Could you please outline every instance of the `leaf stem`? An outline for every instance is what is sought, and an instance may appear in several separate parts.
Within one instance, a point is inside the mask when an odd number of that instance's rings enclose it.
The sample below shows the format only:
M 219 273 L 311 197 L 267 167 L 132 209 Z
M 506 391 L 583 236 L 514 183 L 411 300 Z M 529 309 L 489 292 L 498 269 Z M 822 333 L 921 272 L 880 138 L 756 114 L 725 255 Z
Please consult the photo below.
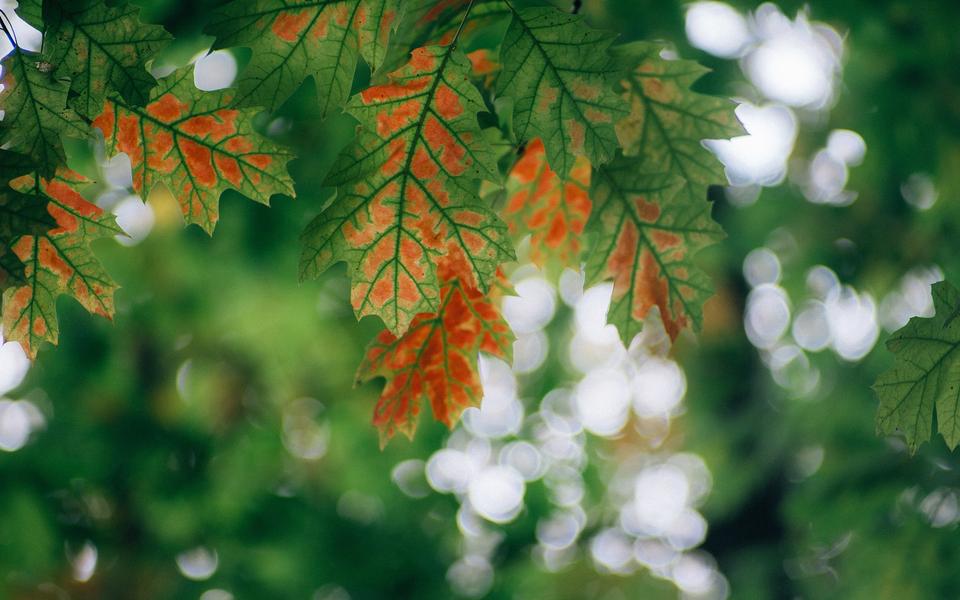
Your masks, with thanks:
M 455 48 L 457 44 L 463 30 L 466 22 L 473 7 L 475 0 L 470 0 L 469 4 L 468 4 L 462 20 L 461 21 L 451 43 L 451 50 Z
M 4 10 L 0 9 L 0 28 L 7 37 L 16 51 L 20 49 L 12 23 Z

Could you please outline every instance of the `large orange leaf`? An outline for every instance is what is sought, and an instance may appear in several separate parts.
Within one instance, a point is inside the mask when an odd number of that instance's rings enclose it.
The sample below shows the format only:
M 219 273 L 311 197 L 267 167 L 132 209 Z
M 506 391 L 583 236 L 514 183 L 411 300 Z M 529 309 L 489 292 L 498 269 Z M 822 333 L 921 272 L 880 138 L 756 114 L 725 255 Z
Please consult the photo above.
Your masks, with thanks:
M 375 409 L 373 423 L 379 430 L 382 447 L 398 430 L 411 438 L 415 431 L 422 402 L 428 402 L 436 419 L 452 429 L 466 408 L 479 405 L 483 393 L 478 370 L 479 353 L 484 352 L 507 360 L 512 354 L 513 336 L 497 305 L 499 294 L 485 295 L 463 284 L 459 278 L 453 278 L 445 283 L 441 291 L 442 299 L 437 313 L 425 313 L 417 316 L 406 333 L 399 338 L 387 330 L 382 331 L 371 343 L 358 370 L 357 381 L 363 383 L 382 376 L 387 381 Z
M 502 213 L 516 242 L 530 234 L 529 260 L 546 270 L 552 277 L 564 267 L 579 269 L 582 235 L 592 207 L 589 192 L 591 171 L 589 161 L 584 157 L 578 157 L 570 173 L 562 179 L 549 167 L 543 143 L 538 138 L 526 147 L 523 155 L 510 172 L 507 183 L 507 201 Z
M 35 175 L 27 175 L 14 179 L 10 185 L 17 193 L 32 197 L 39 205 L 44 203 L 56 226 L 42 234 L 24 235 L 14 242 L 12 250 L 24 264 L 22 283 L 5 291 L 3 295 L 3 326 L 5 338 L 19 342 L 30 357 L 35 357 L 42 341 L 57 343 L 59 330 L 56 314 L 56 298 L 61 295 L 71 295 L 90 312 L 111 318 L 114 312 L 113 294 L 117 287 L 91 252 L 90 243 L 95 239 L 122 233 L 111 217 L 79 194 L 76 187 L 86 182 L 81 176 L 61 167 L 54 177 L 48 180 Z
M 273 194 L 294 195 L 293 184 L 285 166 L 293 154 L 253 131 L 252 119 L 259 110 L 228 108 L 235 92 L 230 90 L 203 92 L 194 86 L 192 69 L 184 68 L 165 78 L 151 94 L 151 101 L 144 107 L 132 105 L 116 96 L 106 102 L 102 112 L 92 124 L 103 131 L 108 153 L 126 152 L 132 164 L 134 189 L 146 199 L 154 186 L 165 184 L 179 201 L 186 222 L 197 224 L 211 233 L 219 217 L 219 197 L 227 189 L 233 189 L 258 202 L 267 204 Z
M 408 64 L 390 75 L 388 84 L 371 87 L 350 100 L 350 113 L 360 121 L 356 140 L 335 163 L 327 182 L 338 187 L 338 198 L 305 230 L 301 276 L 317 276 L 335 262 L 347 261 L 352 279 L 352 303 L 358 316 L 378 315 L 397 336 L 402 334 L 417 314 L 437 311 L 441 298 L 437 262 L 456 254 L 461 271 L 455 274 L 467 285 L 485 292 L 499 264 L 514 257 L 504 224 L 477 196 L 480 178 L 497 180 L 495 155 L 478 124 L 477 113 L 486 109 L 478 92 L 469 79 L 469 63 L 465 56 L 451 47 L 428 47 L 415 50 Z

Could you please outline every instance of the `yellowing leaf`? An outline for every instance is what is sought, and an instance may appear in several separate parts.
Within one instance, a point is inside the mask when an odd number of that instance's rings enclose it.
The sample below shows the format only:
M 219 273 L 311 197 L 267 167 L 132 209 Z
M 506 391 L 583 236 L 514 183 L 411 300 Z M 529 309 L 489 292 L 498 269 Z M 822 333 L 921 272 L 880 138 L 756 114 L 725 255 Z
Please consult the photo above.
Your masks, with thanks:
M 113 220 L 98 207 L 85 199 L 77 192 L 76 186 L 85 182 L 82 176 L 62 168 L 50 180 L 34 175 L 26 175 L 10 182 L 14 191 L 34 198 L 39 205 L 44 203 L 57 226 L 48 231 L 19 237 L 11 247 L 25 266 L 22 283 L 5 291 L 3 295 L 3 328 L 5 338 L 19 342 L 29 356 L 35 357 L 42 341 L 57 343 L 59 329 L 56 314 L 56 298 L 61 295 L 70 295 L 91 312 L 111 319 L 114 312 L 113 295 L 117 287 L 94 256 L 89 246 L 93 240 L 122 233 Z
M 582 235 L 590 214 L 592 204 L 589 194 L 591 172 L 589 160 L 579 156 L 570 173 L 561 179 L 547 164 L 544 146 L 537 138 L 525 148 L 523 155 L 512 169 L 507 182 L 507 200 L 502 213 L 514 240 L 519 241 L 529 234 L 531 238 L 529 259 L 538 266 L 544 267 L 552 277 L 564 267 L 579 269 Z
M 586 273 L 588 280 L 594 282 L 612 279 L 614 283 L 612 301 L 608 316 L 609 321 L 617 326 L 625 343 L 630 343 L 650 309 L 658 307 L 666 332 L 674 339 L 686 327 L 700 328 L 702 321 L 702 306 L 712 293 L 712 287 L 707 276 L 693 264 L 693 256 L 702 248 L 723 239 L 722 229 L 710 218 L 710 204 L 702 199 L 690 200 L 680 194 L 684 182 L 670 175 L 646 175 L 639 169 L 638 159 L 621 158 L 595 170 L 591 196 L 595 204 L 594 216 L 588 227 L 597 237 L 587 262 Z
M 708 184 L 726 184 L 726 178 L 721 164 L 713 154 L 703 146 L 703 140 L 736 136 L 744 133 L 734 113 L 734 104 L 728 99 L 693 92 L 690 87 L 709 70 L 694 62 L 685 60 L 666 60 L 660 57 L 660 45 L 638 42 L 614 48 L 614 55 L 627 67 L 627 74 L 621 82 L 622 95 L 630 106 L 630 114 L 617 123 L 617 132 L 625 155 L 639 157 L 638 168 L 648 173 L 669 173 L 683 180 L 683 188 L 680 193 L 687 201 L 706 201 Z
M 188 68 L 178 71 L 161 81 L 145 107 L 131 105 L 116 97 L 107 101 L 102 112 L 92 124 L 103 132 L 108 154 L 125 152 L 131 159 L 134 189 L 145 199 L 156 185 L 165 184 L 178 199 L 186 222 L 197 224 L 211 233 L 219 217 L 219 197 L 227 189 L 233 189 L 258 202 L 267 204 L 273 194 L 294 195 L 292 180 L 286 170 L 286 164 L 293 157 L 290 152 L 254 132 L 251 121 L 258 110 L 228 108 L 233 98 L 233 90 L 202 92 L 194 86 L 192 70 Z
M 348 98 L 358 62 L 361 57 L 375 70 L 382 62 L 386 52 L 389 36 L 397 16 L 398 0 L 235 0 L 216 10 L 206 31 L 216 37 L 215 48 L 246 47 L 252 50 L 251 62 L 240 75 L 237 85 L 239 90 L 236 100 L 239 106 L 261 106 L 271 109 L 277 108 L 309 77 L 314 77 L 322 115 L 340 108 Z
M 494 155 L 479 127 L 476 114 L 485 109 L 481 97 L 469 80 L 469 63 L 463 55 L 449 47 L 431 47 L 414 50 L 409 64 L 391 74 L 388 83 L 365 90 L 350 102 L 350 113 L 361 122 L 356 139 L 334 166 L 327 182 L 338 187 L 338 197 L 304 232 L 305 249 L 301 261 L 301 276 L 317 276 L 335 262 L 347 261 L 352 282 L 352 303 L 358 317 L 377 314 L 396 335 L 402 335 L 417 314 L 437 311 L 441 299 L 437 267 L 438 260 L 454 259 L 460 270 L 456 274 L 465 284 L 485 292 L 499 264 L 513 256 L 503 223 L 477 196 L 478 180 L 497 178 Z
M 497 95 L 512 99 L 514 104 L 513 119 L 516 134 L 522 142 L 538 137 L 543 140 L 551 167 L 558 173 L 569 173 L 577 157 L 586 156 L 594 166 L 612 160 L 618 146 L 614 124 L 628 112 L 623 99 L 613 92 L 611 76 L 615 66 L 607 50 L 616 36 L 588 28 L 579 16 L 566 14 L 550 7 L 517 9 L 502 44 L 501 59 L 502 68 L 497 83 Z
M 415 431 L 421 406 L 425 402 L 429 403 L 435 419 L 452 428 L 466 408 L 479 405 L 483 393 L 478 370 L 479 353 L 483 352 L 509 360 L 512 352 L 512 333 L 496 304 L 497 297 L 491 298 L 465 285 L 456 277 L 445 283 L 441 291 L 441 301 L 436 313 L 417 315 L 407 332 L 399 338 L 386 329 L 380 333 L 369 346 L 356 376 L 359 383 L 382 377 L 387 381 L 375 409 L 373 423 L 379 430 L 382 447 L 398 430 L 411 438 Z

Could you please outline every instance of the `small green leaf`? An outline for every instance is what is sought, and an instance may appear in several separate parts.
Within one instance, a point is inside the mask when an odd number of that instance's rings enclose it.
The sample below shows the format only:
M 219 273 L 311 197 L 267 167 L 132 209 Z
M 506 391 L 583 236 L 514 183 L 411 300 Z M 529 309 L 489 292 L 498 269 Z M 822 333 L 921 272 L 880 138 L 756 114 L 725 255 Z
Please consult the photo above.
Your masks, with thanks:
M 879 435 L 902 434 L 912 454 L 922 443 L 929 441 L 935 430 L 940 432 L 951 451 L 960 443 L 960 328 L 960 320 L 955 318 L 960 311 L 960 292 L 950 283 L 943 281 L 932 286 L 935 315 L 929 318 L 914 317 L 902 328 L 894 333 L 887 342 L 888 349 L 896 355 L 894 366 L 879 376 L 873 387 L 879 398 L 877 428 Z

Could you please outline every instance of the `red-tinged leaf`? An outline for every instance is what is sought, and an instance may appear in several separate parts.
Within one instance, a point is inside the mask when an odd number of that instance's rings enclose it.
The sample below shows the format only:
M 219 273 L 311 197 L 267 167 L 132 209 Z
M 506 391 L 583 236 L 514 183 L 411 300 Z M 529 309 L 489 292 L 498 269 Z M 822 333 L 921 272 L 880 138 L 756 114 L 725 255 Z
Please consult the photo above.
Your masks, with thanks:
M 701 328 L 703 303 L 712 295 L 712 287 L 706 274 L 696 267 L 692 259 L 699 250 L 722 239 L 724 234 L 710 216 L 710 204 L 700 199 L 691 200 L 681 193 L 685 182 L 672 175 L 642 173 L 638 159 L 620 157 L 612 163 L 594 170 L 591 196 L 595 204 L 594 215 L 587 228 L 596 235 L 596 242 L 587 261 L 586 270 L 588 281 L 595 282 L 612 279 L 615 287 L 607 319 L 617 326 L 626 345 L 638 333 L 644 318 L 653 307 L 657 307 L 667 332 L 673 340 L 686 327 Z
M 216 37 L 215 48 L 246 47 L 252 50 L 250 63 L 241 74 L 237 83 L 239 90 L 236 100 L 239 106 L 262 106 L 272 110 L 278 108 L 309 76 L 314 79 L 323 116 L 339 108 L 348 98 L 359 58 L 363 58 L 373 71 L 380 67 L 384 59 L 390 34 L 396 22 L 399 0 L 234 0 L 215 11 L 206 32 Z
M 544 269 L 553 277 L 564 267 L 579 269 L 582 235 L 590 214 L 592 204 L 589 194 L 591 170 L 589 161 L 584 157 L 579 157 L 570 173 L 564 178 L 559 177 L 548 165 L 544 146 L 539 138 L 527 145 L 523 155 L 512 169 L 507 182 L 507 199 L 502 214 L 515 241 L 518 242 L 529 234 L 530 238 L 529 260 Z
M 398 431 L 412 438 L 416 428 L 421 405 L 428 402 L 436 419 L 452 429 L 466 408 L 479 405 L 483 394 L 478 368 L 479 352 L 511 360 L 513 336 L 497 305 L 499 293 L 489 297 L 465 285 L 457 278 L 447 281 L 441 291 L 442 300 L 437 312 L 417 315 L 406 334 L 398 338 L 388 330 L 384 330 L 372 341 L 358 370 L 357 379 L 360 384 L 382 376 L 387 381 L 374 411 L 373 422 L 380 432 L 381 448 Z
M 46 203 L 31 195 L 22 193 L 4 185 L 0 192 L 0 292 L 12 286 L 25 284 L 24 265 L 14 251 L 14 244 L 22 235 L 37 235 L 45 233 L 54 227 L 55 223 L 47 210 Z M 34 162 L 24 155 L 16 154 L 8 151 L 0 150 L 0 181 L 7 182 L 29 173 L 35 169 Z
M 44 63 L 39 55 L 17 49 L 2 60 L 3 77 L 0 83 L 4 87 L 0 93 L 0 107 L 5 113 L 0 125 L 0 144 L 5 149 L 24 154 L 34 160 L 41 175 L 52 175 L 58 166 L 64 164 L 65 158 L 61 138 L 65 136 L 83 139 L 89 136 L 88 129 L 81 119 L 66 105 L 69 83 L 53 78 L 48 65 Z
M 257 110 L 228 108 L 233 99 L 233 90 L 203 92 L 194 87 L 192 69 L 185 68 L 167 77 L 152 92 L 150 102 L 144 107 L 131 105 L 117 97 L 108 100 L 93 125 L 103 131 L 108 154 L 127 153 L 132 165 L 134 189 L 145 199 L 156 185 L 166 185 L 179 202 L 186 222 L 197 224 L 211 233 L 219 217 L 219 198 L 225 189 L 233 189 L 258 202 L 267 204 L 273 194 L 294 195 L 292 180 L 286 170 L 286 164 L 293 157 L 289 151 L 254 132 L 252 122 Z
M 327 182 L 338 187 L 338 197 L 304 232 L 305 249 L 301 261 L 301 277 L 317 276 L 337 261 L 347 261 L 352 279 L 352 303 L 358 316 L 378 315 L 397 336 L 403 333 L 417 314 L 436 311 L 440 301 L 440 284 L 436 264 L 445 258 L 454 257 L 462 269 L 457 274 L 466 284 L 485 292 L 498 265 L 514 256 L 503 222 L 476 196 L 480 178 L 497 179 L 495 155 L 477 121 L 477 113 L 485 109 L 480 95 L 469 79 L 467 58 L 450 47 L 431 47 L 414 50 L 410 63 L 391 75 L 388 84 L 371 87 L 352 99 L 349 112 L 361 122 L 356 139 L 335 164 Z
M 37 204 L 45 204 L 56 226 L 47 232 L 21 236 L 13 243 L 12 250 L 24 264 L 22 284 L 8 289 L 3 293 L 3 326 L 5 338 L 19 342 L 30 357 L 34 359 L 42 341 L 57 343 L 59 330 L 56 314 L 56 298 L 61 295 L 70 295 L 92 313 L 112 318 L 114 311 L 113 295 L 117 287 L 94 256 L 89 246 L 93 240 L 122 233 L 113 220 L 94 204 L 83 198 L 76 188 L 86 182 L 82 177 L 66 169 L 60 169 L 54 177 L 48 180 L 35 175 L 26 175 L 13 180 L 10 185 L 15 192 L 32 197 Z
M 404 63 L 412 49 L 426 46 L 450 44 L 464 19 L 470 0 L 404 0 L 401 17 L 397 30 L 391 38 L 383 69 L 387 71 L 393 71 Z M 469 18 L 464 24 L 458 45 L 462 48 L 468 48 L 475 33 L 486 32 L 501 25 L 505 27 L 511 12 L 507 3 L 501 0 L 485 0 L 481 2 L 475 2 L 470 10 Z

